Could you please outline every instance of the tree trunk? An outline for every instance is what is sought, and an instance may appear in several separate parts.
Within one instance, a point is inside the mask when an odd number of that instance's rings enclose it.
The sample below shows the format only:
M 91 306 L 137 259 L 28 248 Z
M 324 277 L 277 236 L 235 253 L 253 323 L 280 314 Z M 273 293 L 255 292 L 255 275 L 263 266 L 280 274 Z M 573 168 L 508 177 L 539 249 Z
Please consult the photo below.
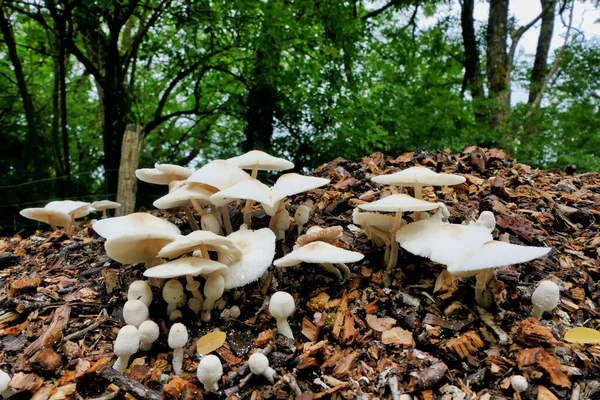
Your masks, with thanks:
M 461 22 L 465 59 L 464 63 L 465 71 L 465 86 L 469 91 L 473 99 L 476 121 L 483 122 L 487 120 L 484 110 L 483 111 L 481 103 L 485 98 L 485 94 L 483 86 L 483 79 L 481 70 L 479 50 L 475 33 L 473 13 L 474 9 L 474 0 L 464 0 L 461 12 Z
M 116 201 L 122 205 L 117 209 L 115 215 L 120 216 L 127 215 L 134 212 L 137 188 L 137 179 L 135 172 L 139 164 L 139 157 L 144 135 L 143 127 L 138 125 L 129 124 L 124 133 L 122 143 L 122 153 L 120 156 L 120 164 L 118 178 L 118 189 Z
M 69 139 L 67 117 L 67 103 L 66 80 L 67 59 L 65 45 L 63 41 L 64 35 L 64 27 L 59 28 L 61 35 L 59 42 L 59 51 L 58 58 L 60 93 L 60 129 L 62 140 L 62 154 L 64 174 L 64 185 L 68 196 L 72 191 L 72 183 L 70 161 Z
M 125 94 L 125 89 L 122 82 L 112 82 L 109 85 L 107 80 L 107 84 L 103 89 L 104 96 L 102 101 L 104 113 L 103 136 L 105 178 L 108 194 L 116 193 L 118 185 L 119 165 L 121 157 L 121 149 L 123 140 L 123 136 L 126 129 L 129 116 L 129 106 Z
M 24 109 L 27 126 L 27 140 L 30 150 L 29 154 L 33 156 L 31 162 L 32 168 L 35 178 L 39 179 L 46 176 L 46 169 L 44 165 L 41 149 L 40 138 L 38 137 L 36 112 L 34 106 L 32 98 L 28 90 L 21 62 L 19 58 L 10 22 L 6 17 L 4 8 L 0 5 L 0 30 L 7 47 L 9 57 L 12 64 L 20 96 L 22 100 Z
M 535 100 L 540 91 L 547 73 L 547 62 L 552 36 L 553 34 L 556 0 L 541 0 L 541 4 L 543 9 L 540 33 L 537 45 L 535 59 L 531 75 L 529 96 L 528 103 L 531 105 Z
M 507 39 L 508 29 L 507 31 L 508 10 L 509 0 L 491 0 L 486 38 L 487 44 L 487 59 L 486 68 L 488 81 L 489 97 L 492 102 L 492 114 L 490 123 L 492 128 L 505 126 L 510 115 L 510 80 L 508 74 Z
M 64 176 L 65 174 L 63 166 L 63 161 L 60 148 L 60 80 L 59 76 L 60 76 L 58 59 L 54 59 L 53 66 L 53 70 L 54 76 L 53 83 L 52 104 L 53 114 L 51 128 L 52 146 L 55 169 L 57 176 Z M 58 196 L 62 198 L 67 197 L 67 191 L 63 179 L 57 179 Z M 54 41 L 52 42 L 56 44 L 58 42 Z

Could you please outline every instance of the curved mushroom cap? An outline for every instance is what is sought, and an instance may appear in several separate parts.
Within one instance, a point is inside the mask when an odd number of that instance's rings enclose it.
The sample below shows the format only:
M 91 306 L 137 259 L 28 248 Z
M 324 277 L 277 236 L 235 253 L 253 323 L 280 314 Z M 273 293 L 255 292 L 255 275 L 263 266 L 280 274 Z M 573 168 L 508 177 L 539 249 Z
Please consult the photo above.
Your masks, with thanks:
M 277 180 L 275 184 L 271 189 L 272 195 L 272 202 L 274 203 L 284 198 L 289 196 L 318 188 L 329 183 L 330 179 L 302 175 L 295 173 L 288 173 L 280 176 Z
M 53 201 L 46 204 L 44 208 L 54 210 L 60 211 L 67 214 L 71 215 L 74 219 L 83 217 L 87 215 L 93 211 L 91 204 L 87 202 L 67 200 L 60 200 L 58 201 Z
M 152 278 L 162 278 L 167 279 L 179 277 L 187 275 L 195 276 L 200 275 L 207 275 L 214 272 L 222 272 L 227 269 L 227 265 L 212 260 L 195 257 L 185 257 L 156 266 L 148 269 L 144 272 L 144 276 Z
M 368 211 L 399 212 L 413 211 L 416 212 L 428 211 L 436 209 L 440 206 L 440 203 L 434 203 L 414 198 L 406 194 L 393 194 L 382 199 L 369 203 L 358 205 L 360 209 Z
M 176 225 L 157 217 L 147 213 L 133 213 L 125 216 L 103 219 L 95 222 L 92 226 L 95 232 L 106 239 L 110 239 L 119 236 L 123 236 L 132 233 L 143 231 L 154 232 L 159 235 L 166 235 L 166 237 L 178 237 L 180 232 Z
M 365 256 L 360 253 L 343 249 L 321 241 L 314 241 L 296 249 L 290 253 L 279 259 L 274 261 L 274 266 L 283 267 L 294 266 L 302 262 L 311 263 L 347 263 L 361 261 Z
M 271 198 L 271 188 L 255 179 L 251 179 L 242 181 L 224 190 L 222 190 L 214 194 L 210 197 L 210 201 L 217 206 L 222 206 L 238 199 L 248 199 L 264 203 L 268 205 L 273 206 Z
M 353 211 L 353 223 L 359 225 L 363 226 L 376 227 L 381 229 L 387 231 L 391 230 L 394 220 L 394 216 L 390 215 L 386 215 L 373 212 L 360 212 L 359 208 L 355 208 Z
M 443 223 L 436 219 L 428 219 L 411 223 L 401 228 L 396 234 L 396 239 L 401 247 L 413 254 L 431 259 L 432 261 L 446 265 L 460 263 L 465 261 L 475 254 L 476 250 L 485 243 L 494 240 L 488 228 L 475 225 L 464 225 Z
M 269 228 L 263 228 L 255 231 L 249 230 L 241 230 L 234 232 L 227 237 L 241 250 L 243 255 L 240 260 L 233 263 L 224 271 L 223 275 L 225 279 L 225 290 L 240 287 L 257 280 L 270 266 L 275 255 L 275 248 L 276 236 Z
M 483 211 L 479 216 L 479 217 L 476 222 L 470 222 L 469 225 L 474 225 L 484 227 L 488 229 L 490 233 L 491 232 L 495 229 L 496 223 L 495 217 L 493 213 L 489 211 Z
M 188 334 L 187 329 L 184 324 L 180 323 L 174 323 L 169 331 L 168 342 L 169 347 L 174 348 L 179 348 L 184 347 L 188 340 Z
M 278 319 L 282 318 L 287 319 L 295 310 L 296 305 L 293 296 L 287 292 L 283 291 L 278 291 L 271 296 L 269 304 L 269 311 L 272 316 Z
M 544 256 L 549 253 L 552 248 L 524 246 L 516 245 L 500 241 L 491 241 L 484 244 L 478 248 L 474 255 L 464 262 L 457 264 L 449 265 L 447 270 L 451 274 L 461 277 L 465 277 L 475 275 L 485 269 L 526 262 Z
M 294 168 L 294 164 L 284 159 L 275 157 L 258 150 L 252 150 L 240 156 L 229 158 L 227 161 L 240 168 L 247 169 L 251 169 L 257 165 L 258 170 L 285 170 Z
M 560 290 L 558 286 L 555 282 L 548 280 L 543 280 L 538 286 L 533 293 L 531 298 L 532 304 L 541 310 L 545 312 L 554 310 L 560 303 Z
M 147 261 L 156 257 L 161 248 L 177 239 L 181 235 L 163 231 L 151 230 L 147 231 L 141 230 L 139 231 L 113 237 L 108 239 L 105 243 L 105 249 L 108 256 L 117 261 L 123 264 L 135 264 Z
M 192 171 L 184 167 L 171 164 L 160 164 L 156 163 L 154 168 L 145 168 L 136 170 L 135 175 L 140 180 L 149 183 L 163 185 L 168 185 L 171 181 L 178 180 L 186 180 L 192 173 Z
M 58 210 L 49 209 L 45 208 L 28 208 L 22 210 L 19 212 L 23 217 L 34 220 L 57 226 L 68 226 L 71 222 L 71 218 L 68 214 Z
M 338 239 L 342 237 L 343 233 L 343 228 L 340 226 L 335 226 L 324 228 L 317 226 L 313 226 L 307 230 L 306 234 L 302 235 L 297 238 L 296 245 L 302 246 L 315 241 L 321 241 L 334 244 Z
M 162 248 L 158 255 L 160 258 L 174 258 L 193 251 L 199 249 L 201 245 L 209 246 L 209 250 L 213 250 L 218 252 L 225 251 L 227 252 L 236 259 L 240 258 L 242 254 L 241 250 L 236 246 L 230 238 L 217 235 L 209 231 L 194 231 L 187 235 L 180 237 L 176 240 Z
M 152 204 L 159 209 L 167 209 L 185 206 L 192 199 L 196 200 L 203 206 L 207 206 L 211 204 L 209 199 L 213 193 L 213 192 L 204 185 L 190 182 L 172 191 L 158 199 Z
M 371 178 L 373 182 L 384 184 L 389 184 L 399 186 L 412 186 L 416 184 L 437 186 L 450 185 L 456 185 L 465 182 L 466 178 L 462 176 L 442 173 L 437 173 L 425 167 L 419 166 L 415 166 L 393 174 L 386 175 L 382 175 Z
M 98 211 L 102 211 L 110 209 L 115 209 L 121 207 L 120 203 L 107 200 L 100 200 L 102 201 L 98 201 L 91 203 L 91 205 L 94 209 Z
M 226 189 L 240 182 L 251 178 L 251 176 L 228 160 L 213 160 L 196 171 L 187 178 L 187 182 L 191 182 L 209 186 L 213 193 L 222 190 Z
M 125 354 L 130 355 L 138 351 L 140 338 L 139 333 L 136 327 L 132 325 L 124 325 L 118 332 L 113 348 L 114 353 L 118 355 Z

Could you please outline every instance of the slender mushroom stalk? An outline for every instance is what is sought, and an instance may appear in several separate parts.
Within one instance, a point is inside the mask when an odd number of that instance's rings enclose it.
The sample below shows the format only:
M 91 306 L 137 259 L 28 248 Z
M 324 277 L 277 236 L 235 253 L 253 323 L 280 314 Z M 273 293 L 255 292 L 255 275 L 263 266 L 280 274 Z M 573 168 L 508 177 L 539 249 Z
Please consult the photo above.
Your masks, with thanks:
M 198 300 L 203 302 L 203 297 L 199 290 L 200 284 L 199 282 L 195 281 L 195 280 L 192 275 L 185 275 L 186 281 L 186 290 L 187 290 L 192 293 L 193 297 L 197 299 Z
M 231 234 L 233 232 L 233 228 L 231 222 L 228 206 L 228 204 L 226 204 L 221 207 L 221 211 L 223 218 L 225 228 L 227 235 Z
M 281 213 L 284 208 L 284 202 L 281 200 L 274 205 L 274 207 L 276 211 L 270 219 L 269 225 L 269 229 L 270 229 L 275 232 L 276 230 L 277 223 L 283 216 Z M 288 219 L 289 217 L 289 212 L 288 214 Z
M 414 196 L 417 200 L 418 199 L 422 200 L 422 189 L 423 185 L 418 183 L 413 185 L 414 192 Z
M 293 333 L 287 319 L 295 310 L 295 302 L 292 296 L 288 292 L 280 291 L 272 294 L 269 304 L 269 311 L 276 320 L 278 333 L 279 333 L 290 339 L 294 339 Z
M 341 281 L 345 280 L 344 279 L 344 278 L 339 270 L 331 263 L 320 263 L 327 271 L 333 274 Z
M 187 218 L 193 230 L 200 230 L 200 227 L 199 227 L 195 218 L 189 206 L 187 205 L 186 205 L 182 207 L 184 210 Z
M 475 296 L 477 303 L 484 308 L 490 307 L 493 303 L 493 294 L 488 290 L 487 285 L 492 278 L 495 274 L 495 269 L 490 268 L 483 270 L 476 275 Z
M 397 232 L 400 228 L 402 224 L 402 211 L 397 211 L 395 215 L 393 225 L 391 231 L 390 230 L 391 236 L 391 242 L 390 240 L 391 247 L 390 258 L 386 267 L 386 271 L 390 270 L 396 266 L 398 254 L 398 243 L 395 238 Z
M 243 210 L 243 220 L 245 225 L 250 228 L 252 219 L 252 208 L 254 201 L 250 199 L 247 199 Z M 258 164 L 256 164 L 252 166 L 251 178 L 253 179 L 257 179 L 258 169 Z

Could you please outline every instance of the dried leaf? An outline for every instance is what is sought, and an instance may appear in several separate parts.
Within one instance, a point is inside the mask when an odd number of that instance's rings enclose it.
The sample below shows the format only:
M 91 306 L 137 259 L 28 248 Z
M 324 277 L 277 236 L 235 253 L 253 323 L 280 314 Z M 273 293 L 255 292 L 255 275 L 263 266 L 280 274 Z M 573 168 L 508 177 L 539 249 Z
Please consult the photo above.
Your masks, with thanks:
M 578 328 L 573 328 L 567 331 L 564 336 L 564 340 L 570 343 L 591 344 L 595 344 L 600 343 L 600 332 L 594 329 L 582 327 L 576 327 Z
M 198 354 L 208 354 L 222 346 L 226 340 L 226 333 L 221 331 L 214 331 L 203 336 L 198 340 L 196 345 Z
M 384 317 L 380 318 L 372 314 L 366 314 L 366 321 L 370 328 L 378 332 L 383 332 L 393 327 L 397 322 L 394 318 Z

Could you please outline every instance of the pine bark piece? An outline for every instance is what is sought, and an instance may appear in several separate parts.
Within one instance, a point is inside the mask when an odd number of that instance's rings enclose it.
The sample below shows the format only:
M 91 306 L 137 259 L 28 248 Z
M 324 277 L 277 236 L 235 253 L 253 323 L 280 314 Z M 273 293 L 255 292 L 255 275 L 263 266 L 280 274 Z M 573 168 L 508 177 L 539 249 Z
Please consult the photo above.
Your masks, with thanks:
M 366 314 L 366 321 L 370 328 L 377 332 L 381 333 L 392 328 L 397 322 L 394 318 L 386 317 L 378 317 L 372 314 Z
M 128 392 L 141 399 L 156 400 L 161 400 L 162 396 L 159 392 L 150 389 L 136 381 L 111 368 L 103 368 L 101 372 L 100 371 L 101 376 L 113 383 L 123 388 Z
M 449 354 L 461 359 L 471 355 L 475 355 L 479 349 L 485 346 L 485 345 L 481 338 L 476 331 L 469 331 L 459 337 L 448 340 L 442 344 L 442 349 L 450 352 Z
M 15 280 L 11 283 L 10 287 L 10 291 L 7 298 L 13 298 L 23 293 L 30 292 L 35 292 L 38 287 L 40 286 L 41 282 L 41 277 L 35 275 L 30 278 L 23 278 Z
M 537 400 L 559 400 L 550 390 L 545 387 L 541 385 L 539 386 L 538 387 L 538 391 Z
M 397 327 L 388 330 L 382 333 L 382 343 L 387 344 L 404 347 L 414 347 L 414 342 L 412 332 L 403 329 L 399 327 Z
M 515 336 L 518 332 L 517 340 L 527 346 L 531 346 L 556 347 L 560 342 L 556 339 L 555 339 L 550 328 L 542 325 L 534 318 L 529 318 L 516 325 L 514 325 L 512 332 Z
M 568 370 L 563 370 L 559 362 L 541 347 L 524 349 L 518 353 L 516 359 L 520 369 L 523 370 L 531 370 L 535 371 L 540 369 L 548 375 L 551 383 L 555 386 L 570 388 L 571 384 L 569 378 L 571 374 Z
M 37 375 L 32 373 L 28 374 L 22 373 L 24 372 L 19 372 L 13 376 L 9 384 L 9 387 L 16 390 L 20 392 L 25 391 L 36 392 L 41 387 L 44 382 L 43 378 Z
M 61 356 L 55 352 L 52 348 L 43 348 L 33 356 L 30 360 L 30 364 L 33 370 L 40 372 L 52 372 L 57 370 L 61 366 L 62 362 Z
M 333 371 L 333 375 L 339 378 L 347 376 L 354 367 L 359 354 L 358 352 L 352 352 L 344 357 Z
M 192 400 L 202 398 L 200 395 L 201 389 L 189 382 L 179 377 L 176 377 L 163 387 L 163 393 L 162 391 L 163 400 Z

